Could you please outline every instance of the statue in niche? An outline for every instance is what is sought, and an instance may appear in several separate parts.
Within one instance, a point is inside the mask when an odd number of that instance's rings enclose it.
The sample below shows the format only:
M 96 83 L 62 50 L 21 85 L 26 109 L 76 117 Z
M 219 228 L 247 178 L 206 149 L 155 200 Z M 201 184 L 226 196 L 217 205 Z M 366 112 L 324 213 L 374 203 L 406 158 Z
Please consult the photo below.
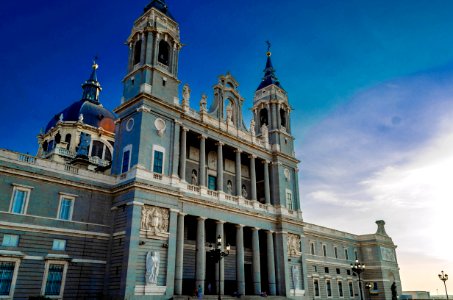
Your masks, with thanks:
M 231 180 L 228 180 L 227 183 L 227 193 L 231 195 L 232 195 L 233 190 L 232 189 L 232 184 Z
M 197 185 L 198 183 L 197 171 L 194 168 L 192 171 L 191 180 L 191 184 L 193 185 Z
M 268 128 L 265 123 L 261 127 L 261 132 L 263 141 L 267 143 L 268 141 Z
M 248 195 L 247 190 L 245 185 L 242 185 L 242 193 L 241 191 L 242 197 L 247 198 Z
M 169 213 L 168 209 L 151 206 L 144 206 L 142 209 L 141 229 L 147 231 L 147 237 L 166 237 L 168 234 L 168 227 Z
M 253 137 L 255 134 L 255 123 L 254 119 L 252 119 L 250 125 L 250 131 Z
M 202 112 L 206 112 L 207 110 L 207 98 L 206 94 L 203 94 L 200 101 L 200 111 Z
M 293 266 L 295 265 L 291 266 L 291 270 L 293 283 L 294 289 L 297 290 L 299 286 L 299 270 L 298 266 Z
M 89 145 L 90 147 L 91 139 L 91 135 L 83 132 L 80 135 L 80 141 L 78 146 L 77 149 L 76 155 L 79 157 L 88 157 Z
M 293 234 L 288 234 L 287 244 L 288 252 L 288 256 L 299 256 L 301 253 L 301 240 L 300 236 Z
M 232 115 L 233 109 L 231 103 L 228 103 L 227 107 L 226 105 L 226 123 L 228 124 L 232 124 Z
M 160 253 L 157 251 L 148 251 L 146 257 L 146 271 L 145 278 L 146 284 L 157 284 L 157 280 L 159 271 L 160 261 Z

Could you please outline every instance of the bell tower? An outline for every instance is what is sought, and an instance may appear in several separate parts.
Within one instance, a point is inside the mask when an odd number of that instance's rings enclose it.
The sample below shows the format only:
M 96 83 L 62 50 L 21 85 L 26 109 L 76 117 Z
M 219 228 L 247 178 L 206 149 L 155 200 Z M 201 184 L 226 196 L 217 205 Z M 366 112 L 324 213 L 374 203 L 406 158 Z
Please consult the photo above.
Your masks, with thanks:
M 270 43 L 268 42 L 267 60 L 264 72 L 264 76 L 255 93 L 252 110 L 255 123 L 255 135 L 260 136 L 264 133 L 268 133 L 269 141 L 273 151 L 277 151 L 290 156 L 294 156 L 294 148 L 293 143 L 294 139 L 291 133 L 290 118 L 291 107 L 290 107 L 287 94 L 275 74 L 275 70 L 272 64 L 270 48 Z
M 178 87 L 180 82 L 177 77 L 179 52 L 181 48 L 179 25 L 175 21 L 168 8 L 164 0 L 154 0 L 145 7 L 143 15 L 138 18 L 135 22 L 127 42 L 129 49 L 128 70 L 127 74 L 123 80 L 124 88 L 122 102 L 127 102 L 142 93 L 150 95 L 169 103 L 176 103 L 178 95 Z

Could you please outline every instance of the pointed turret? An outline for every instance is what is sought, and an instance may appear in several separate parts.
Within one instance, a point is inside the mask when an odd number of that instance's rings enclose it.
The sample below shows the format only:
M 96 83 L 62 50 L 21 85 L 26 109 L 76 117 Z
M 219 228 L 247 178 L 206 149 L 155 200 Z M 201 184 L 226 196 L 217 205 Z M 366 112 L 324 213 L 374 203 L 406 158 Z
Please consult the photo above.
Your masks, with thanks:
M 278 79 L 275 74 L 275 70 L 272 64 L 270 48 L 271 46 L 269 42 L 267 42 L 268 46 L 268 50 L 266 54 L 267 55 L 267 59 L 266 66 L 263 72 L 265 73 L 263 78 L 260 84 L 257 89 L 258 90 L 259 90 L 273 84 L 282 89 L 283 89 Z
M 97 66 L 95 59 L 93 62 L 92 69 L 93 69 L 91 74 L 88 80 L 82 85 L 83 91 L 82 101 L 83 100 L 88 100 L 95 103 L 99 103 L 99 94 L 101 90 L 101 88 L 100 84 L 97 79 L 96 69 L 97 71 L 98 67 L 98 64 Z

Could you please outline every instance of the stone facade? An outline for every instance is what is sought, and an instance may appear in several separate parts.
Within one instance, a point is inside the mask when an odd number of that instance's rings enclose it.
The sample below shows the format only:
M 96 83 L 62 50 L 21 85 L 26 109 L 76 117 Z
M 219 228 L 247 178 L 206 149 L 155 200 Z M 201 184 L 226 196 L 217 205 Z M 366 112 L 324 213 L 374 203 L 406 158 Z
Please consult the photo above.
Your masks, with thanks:
M 178 96 L 178 57 L 181 47 L 178 24 L 173 20 L 164 2 L 155 0 L 137 20 L 127 41 L 130 52 L 122 102 L 116 109 L 115 134 L 78 120 L 65 122 L 64 116 L 48 131 L 40 136 L 40 149 L 36 157 L 0 149 L 0 240 L 0 264 L 7 274 L 3 297 L 26 300 L 29 296 L 45 295 L 63 299 L 165 299 L 192 294 L 198 289 L 202 294 L 247 295 L 267 294 L 302 299 L 359 299 L 358 277 L 350 273 L 350 265 L 356 258 L 367 264 L 363 285 L 372 284 L 371 289 L 363 289 L 365 299 L 392 299 L 390 285 L 395 281 L 400 294 L 401 286 L 394 244 L 385 232 L 383 221 L 379 221 L 377 234 L 359 236 L 306 223 L 302 219 L 298 186 L 298 161 L 295 156 L 290 117 L 291 110 L 287 95 L 275 77 L 269 51 L 264 80 L 255 93 L 252 123 L 246 126 L 242 116 L 243 99 L 237 90 L 238 84 L 230 73 L 219 77 L 210 106 L 205 95 L 201 96 L 199 112 L 190 108 L 190 101 L 195 101 L 187 84 L 183 89 L 182 100 Z M 45 141 L 52 142 L 58 132 L 71 135 L 70 148 L 63 144 L 67 151 L 46 151 L 42 146 Z M 91 144 L 84 149 L 82 132 L 94 136 L 105 145 L 102 157 L 92 158 Z M 217 264 L 209 256 L 210 244 L 215 244 L 219 235 L 221 239 L 220 249 L 230 246 L 229 254 Z M 90 85 L 96 93 L 100 90 L 96 77 L 92 75 Z M 105 155 L 107 149 L 112 152 L 110 162 Z

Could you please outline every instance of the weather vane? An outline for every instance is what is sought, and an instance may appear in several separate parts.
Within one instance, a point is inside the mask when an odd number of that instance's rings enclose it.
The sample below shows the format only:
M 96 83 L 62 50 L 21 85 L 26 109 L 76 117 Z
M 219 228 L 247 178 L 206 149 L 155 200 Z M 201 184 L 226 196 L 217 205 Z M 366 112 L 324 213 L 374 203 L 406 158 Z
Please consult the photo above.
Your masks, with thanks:
M 266 43 L 268 47 L 267 51 L 270 52 L 271 46 L 271 45 L 270 41 L 266 41 Z

